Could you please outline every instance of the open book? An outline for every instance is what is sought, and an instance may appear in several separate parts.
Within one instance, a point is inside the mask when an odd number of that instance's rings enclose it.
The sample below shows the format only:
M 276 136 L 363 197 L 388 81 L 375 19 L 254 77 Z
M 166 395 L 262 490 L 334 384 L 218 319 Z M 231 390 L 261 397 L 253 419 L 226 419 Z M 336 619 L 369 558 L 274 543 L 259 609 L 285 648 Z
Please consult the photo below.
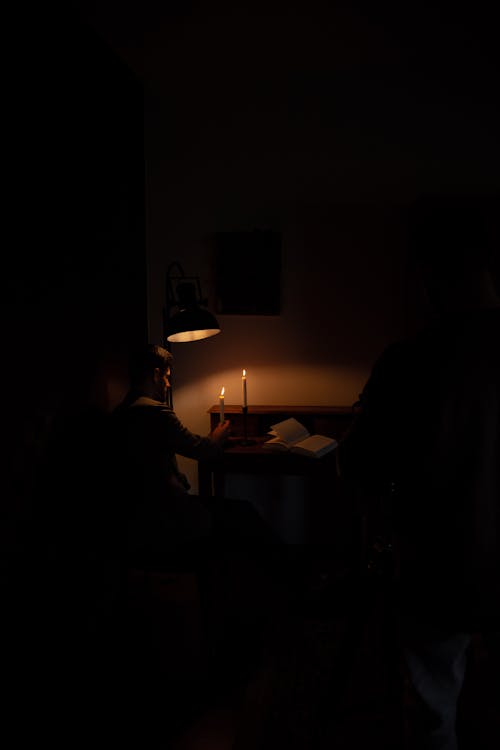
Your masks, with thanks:
M 271 426 L 269 433 L 272 437 L 262 445 L 266 450 L 283 452 L 288 451 L 307 456 L 318 458 L 335 449 L 338 444 L 335 439 L 325 436 L 317 434 L 311 435 L 305 427 L 293 417 Z

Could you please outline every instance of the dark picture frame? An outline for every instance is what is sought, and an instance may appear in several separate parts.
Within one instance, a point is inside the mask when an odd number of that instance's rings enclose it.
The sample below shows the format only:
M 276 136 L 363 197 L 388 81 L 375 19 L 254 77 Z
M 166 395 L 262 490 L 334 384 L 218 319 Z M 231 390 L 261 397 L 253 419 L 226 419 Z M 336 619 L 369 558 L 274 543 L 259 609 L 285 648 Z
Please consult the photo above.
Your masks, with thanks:
M 217 314 L 238 315 L 279 315 L 281 310 L 282 240 L 281 233 L 273 230 L 253 230 L 216 233 L 214 237 L 215 267 L 215 306 Z

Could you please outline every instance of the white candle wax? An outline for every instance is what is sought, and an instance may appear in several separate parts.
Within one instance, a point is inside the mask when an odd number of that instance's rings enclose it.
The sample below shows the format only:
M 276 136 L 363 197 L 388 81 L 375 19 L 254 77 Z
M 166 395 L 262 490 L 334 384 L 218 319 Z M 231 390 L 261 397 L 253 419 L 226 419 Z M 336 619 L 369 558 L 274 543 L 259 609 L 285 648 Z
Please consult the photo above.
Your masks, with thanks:
M 220 411 L 220 422 L 223 423 L 225 419 L 224 410 L 224 394 L 225 390 L 223 386 L 219 397 Z
M 243 372 L 242 377 L 243 401 L 243 407 L 247 407 L 247 384 L 246 371 L 244 368 Z

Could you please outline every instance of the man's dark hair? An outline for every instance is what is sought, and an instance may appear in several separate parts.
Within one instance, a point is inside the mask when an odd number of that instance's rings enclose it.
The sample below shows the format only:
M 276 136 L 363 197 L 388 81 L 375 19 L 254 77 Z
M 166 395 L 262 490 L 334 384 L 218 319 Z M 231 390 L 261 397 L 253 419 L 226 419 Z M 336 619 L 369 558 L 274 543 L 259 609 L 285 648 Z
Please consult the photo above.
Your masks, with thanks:
M 132 385 L 139 385 L 143 383 L 146 378 L 152 374 L 155 368 L 159 368 L 163 374 L 170 367 L 173 360 L 173 356 L 168 350 L 158 345 L 148 344 L 143 347 L 135 350 L 131 355 L 129 361 L 129 376 Z

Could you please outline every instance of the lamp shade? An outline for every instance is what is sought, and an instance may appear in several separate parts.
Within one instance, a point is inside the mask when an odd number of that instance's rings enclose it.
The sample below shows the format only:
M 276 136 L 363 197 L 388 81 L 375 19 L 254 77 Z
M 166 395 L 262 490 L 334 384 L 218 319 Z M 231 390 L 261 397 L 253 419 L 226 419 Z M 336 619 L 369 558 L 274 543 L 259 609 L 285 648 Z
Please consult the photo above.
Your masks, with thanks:
M 168 341 L 173 343 L 194 341 L 210 337 L 219 333 L 221 329 L 217 320 L 210 312 L 197 306 L 181 310 L 170 318 L 167 323 L 166 332 L 166 337 Z

